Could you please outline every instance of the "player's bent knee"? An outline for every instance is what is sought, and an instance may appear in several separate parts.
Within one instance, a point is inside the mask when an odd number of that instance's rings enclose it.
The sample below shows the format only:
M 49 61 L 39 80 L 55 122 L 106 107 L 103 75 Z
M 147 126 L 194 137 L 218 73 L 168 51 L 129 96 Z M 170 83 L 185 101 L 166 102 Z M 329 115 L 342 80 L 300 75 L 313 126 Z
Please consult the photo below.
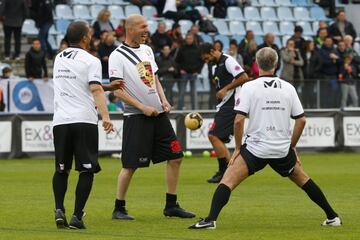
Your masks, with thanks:
M 214 142 L 218 140 L 219 140 L 217 136 L 210 134 L 208 134 L 208 138 L 210 142 Z

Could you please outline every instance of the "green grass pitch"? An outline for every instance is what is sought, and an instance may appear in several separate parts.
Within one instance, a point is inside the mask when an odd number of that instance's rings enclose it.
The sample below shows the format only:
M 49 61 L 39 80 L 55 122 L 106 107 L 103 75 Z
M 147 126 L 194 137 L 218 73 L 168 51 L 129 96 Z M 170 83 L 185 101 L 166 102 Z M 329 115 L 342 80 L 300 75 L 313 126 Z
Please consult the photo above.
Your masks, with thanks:
M 316 240 L 360 240 L 360 201 L 360 153 L 325 153 L 301 154 L 304 169 L 322 189 L 330 202 L 343 219 L 343 226 L 339 228 L 320 227 L 320 223 L 325 219 L 323 212 L 307 198 L 306 194 L 287 179 L 279 176 L 268 167 L 246 180 L 233 192 L 229 203 L 223 210 L 217 222 L 217 229 L 196 231 L 186 228 L 196 220 L 207 215 L 212 195 L 217 185 L 206 183 L 206 179 L 216 170 L 216 159 L 197 157 L 184 159 L 178 192 L 178 196 L 181 206 L 198 214 L 195 219 L 183 219 L 165 218 L 162 214 L 165 196 L 164 164 L 157 165 L 138 170 L 135 175 L 127 196 L 127 207 L 130 213 L 136 217 L 136 221 L 111 221 L 118 172 L 120 168 L 120 160 L 104 158 L 100 159 L 103 170 L 95 178 L 93 189 L 85 210 L 88 214 L 85 219 L 88 230 L 57 230 L 54 223 L 53 208 L 54 208 L 51 181 L 54 167 L 52 160 L 42 159 L 0 160 L 0 240 L 32 239 L 36 240 L 73 239 L 79 240 L 86 239 L 165 239 L 178 240 L 187 239 L 191 240 L 202 239 L 234 239 L 279 240 L 287 239 Z M 77 173 L 72 170 L 66 199 L 67 217 L 70 218 L 74 205 L 74 196 Z

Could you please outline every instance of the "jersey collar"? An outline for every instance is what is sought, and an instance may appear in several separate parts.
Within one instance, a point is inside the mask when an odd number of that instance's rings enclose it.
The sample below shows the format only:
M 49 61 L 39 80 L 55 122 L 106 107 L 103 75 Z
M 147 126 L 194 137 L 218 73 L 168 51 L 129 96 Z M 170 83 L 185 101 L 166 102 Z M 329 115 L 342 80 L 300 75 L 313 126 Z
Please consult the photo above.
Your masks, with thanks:
M 138 47 L 132 47 L 126 43 L 124 42 L 123 41 L 123 45 L 130 48 L 136 49 L 140 48 L 140 44 Z

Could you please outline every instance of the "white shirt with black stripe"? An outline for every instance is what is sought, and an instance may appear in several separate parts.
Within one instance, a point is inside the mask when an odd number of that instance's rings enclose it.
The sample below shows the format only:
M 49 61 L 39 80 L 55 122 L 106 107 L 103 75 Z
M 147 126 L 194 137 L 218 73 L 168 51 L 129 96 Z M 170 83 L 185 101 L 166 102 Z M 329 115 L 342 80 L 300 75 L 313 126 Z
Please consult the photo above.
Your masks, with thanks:
M 134 98 L 145 105 L 154 107 L 159 113 L 163 112 L 162 105 L 156 87 L 155 75 L 158 69 L 152 49 L 148 46 L 143 44 L 136 48 L 131 47 L 125 44 L 122 44 L 112 52 L 109 58 L 109 73 L 110 81 L 118 79 L 123 79 L 125 82 L 125 90 Z M 125 107 L 123 115 L 142 114 L 140 110 L 128 104 L 124 104 Z
M 81 48 L 67 48 L 56 56 L 54 64 L 53 74 L 54 90 L 54 107 L 53 126 L 64 124 L 77 123 L 84 123 L 97 124 L 98 120 L 98 115 L 94 99 L 89 86 L 91 84 L 101 84 L 102 78 L 102 69 L 100 60 Z
M 235 96 L 235 105 L 234 110 L 241 114 L 249 117 L 249 123 L 246 132 L 246 140 L 245 138 L 246 147 L 254 156 L 261 158 L 284 158 L 288 153 L 291 142 L 292 131 L 290 122 L 290 118 L 296 119 L 304 116 L 304 111 L 295 89 L 291 84 L 275 76 L 263 76 L 246 83 L 242 86 L 242 90 Z

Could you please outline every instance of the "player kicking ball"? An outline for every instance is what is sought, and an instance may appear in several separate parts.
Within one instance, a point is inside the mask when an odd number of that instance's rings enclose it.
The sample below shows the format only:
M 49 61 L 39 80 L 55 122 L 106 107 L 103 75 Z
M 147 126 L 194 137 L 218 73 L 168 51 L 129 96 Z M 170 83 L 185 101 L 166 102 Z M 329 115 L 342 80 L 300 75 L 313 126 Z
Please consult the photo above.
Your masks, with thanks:
M 305 119 L 303 109 L 294 87 L 289 83 L 273 75 L 277 65 L 278 57 L 277 53 L 272 49 L 267 47 L 258 51 L 256 55 L 256 61 L 260 71 L 260 77 L 253 81 L 244 84 L 240 93 L 235 98 L 235 106 L 234 108 L 237 113 L 234 125 L 234 130 L 236 146 L 235 150 L 229 162 L 228 167 L 213 196 L 209 215 L 205 218 L 194 224 L 189 227 L 191 229 L 216 229 L 216 222 L 221 210 L 228 202 L 231 192 L 243 181 L 249 176 L 262 169 L 269 164 L 271 168 L 283 177 L 287 177 L 306 192 L 310 199 L 323 209 L 328 218 L 321 224 L 324 226 L 341 226 L 341 220 L 338 215 L 331 207 L 321 190 L 304 171 L 295 149 L 297 143 L 301 135 L 305 125 Z M 244 127 L 245 117 L 249 116 L 249 123 L 244 144 L 241 145 Z M 291 136 L 290 121 L 290 117 L 296 120 Z

